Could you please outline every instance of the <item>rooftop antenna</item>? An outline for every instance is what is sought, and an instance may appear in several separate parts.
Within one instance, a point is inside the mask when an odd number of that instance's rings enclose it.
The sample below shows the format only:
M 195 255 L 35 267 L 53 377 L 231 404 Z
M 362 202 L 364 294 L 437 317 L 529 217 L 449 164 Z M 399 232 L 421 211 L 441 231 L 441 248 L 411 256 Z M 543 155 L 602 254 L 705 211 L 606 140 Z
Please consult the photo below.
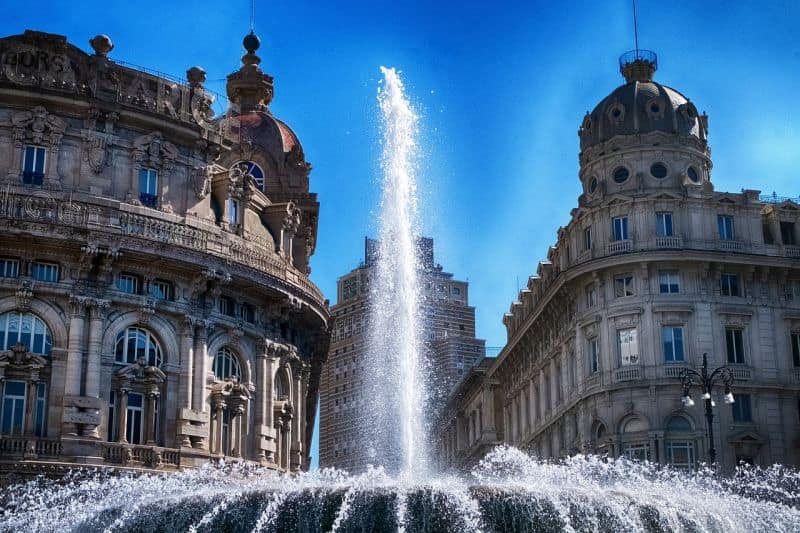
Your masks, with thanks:
M 636 56 L 638 57 L 639 48 L 638 43 L 638 28 L 636 10 L 636 0 L 632 0 L 633 12 L 634 33 L 635 39 L 635 44 Z

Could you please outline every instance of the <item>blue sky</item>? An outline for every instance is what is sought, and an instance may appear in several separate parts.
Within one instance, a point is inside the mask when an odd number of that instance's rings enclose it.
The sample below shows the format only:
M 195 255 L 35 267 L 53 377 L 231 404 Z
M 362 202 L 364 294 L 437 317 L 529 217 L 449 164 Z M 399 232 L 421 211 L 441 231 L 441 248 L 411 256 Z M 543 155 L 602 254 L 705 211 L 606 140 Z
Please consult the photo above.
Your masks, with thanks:
M 276 78 L 272 112 L 294 127 L 313 166 L 311 189 L 319 194 L 321 205 L 318 249 L 312 263 L 314 281 L 334 301 L 336 278 L 356 266 L 363 253 L 363 235 L 375 233 L 379 140 L 376 93 L 380 64 L 399 68 L 421 117 L 423 159 L 419 175 L 425 233 L 435 238 L 437 261 L 458 277 L 470 279 L 471 303 L 477 307 L 477 330 L 490 346 L 501 346 L 506 339 L 501 317 L 555 240 L 557 227 L 566 224 L 579 195 L 577 130 L 584 114 L 622 82 L 616 57 L 633 47 L 631 1 L 516 2 L 348 1 L 257 1 L 256 30 L 262 40 L 262 68 Z M 760 189 L 786 196 L 800 196 L 797 173 L 800 163 L 800 61 L 800 3 L 795 0 L 738 1 L 640 0 L 638 4 L 640 46 L 659 53 L 657 80 L 679 90 L 709 114 L 714 184 L 718 190 Z M 116 45 L 110 57 L 180 76 L 192 65 L 200 64 L 208 71 L 208 87 L 224 94 L 224 77 L 239 66 L 242 38 L 249 29 L 249 2 L 121 1 L 44 2 L 35 9 L 20 10 L 17 2 L 5 3 L 0 35 L 19 33 L 28 28 L 62 34 L 85 51 L 92 36 L 106 32 Z

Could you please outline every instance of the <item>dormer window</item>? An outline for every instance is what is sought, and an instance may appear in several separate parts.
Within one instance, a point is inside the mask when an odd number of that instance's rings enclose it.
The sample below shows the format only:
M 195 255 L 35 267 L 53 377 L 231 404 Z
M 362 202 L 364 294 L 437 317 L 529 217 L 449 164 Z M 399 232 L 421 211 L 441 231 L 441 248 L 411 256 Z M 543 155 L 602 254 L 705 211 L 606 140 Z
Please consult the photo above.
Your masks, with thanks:
M 156 208 L 158 201 L 158 175 L 156 169 L 140 169 L 139 173 L 140 183 L 140 193 L 139 198 L 142 205 L 152 208 Z
M 264 185 L 264 175 L 263 171 L 260 166 L 255 163 L 251 161 L 238 161 L 232 166 L 242 166 L 245 173 L 252 175 L 259 189 L 263 191 Z
M 44 176 L 46 156 L 46 148 L 38 146 L 28 145 L 24 147 L 23 158 L 23 183 L 34 185 L 42 185 Z

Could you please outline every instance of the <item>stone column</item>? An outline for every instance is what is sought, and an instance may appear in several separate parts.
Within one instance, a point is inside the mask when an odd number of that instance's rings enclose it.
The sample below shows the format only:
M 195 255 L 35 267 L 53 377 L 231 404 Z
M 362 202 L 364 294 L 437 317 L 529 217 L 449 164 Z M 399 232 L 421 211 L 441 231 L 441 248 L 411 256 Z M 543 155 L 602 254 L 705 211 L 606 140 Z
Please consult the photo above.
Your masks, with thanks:
M 108 300 L 93 300 L 91 303 L 90 313 L 89 336 L 87 355 L 87 364 L 84 389 L 85 391 L 85 396 L 93 398 L 100 398 L 101 360 L 102 339 L 106 312 L 110 306 Z M 99 438 L 97 426 L 91 425 L 87 425 L 82 432 L 83 435 L 94 438 Z
M 70 317 L 70 324 L 68 338 L 68 347 L 64 396 L 80 396 L 81 390 L 82 358 L 87 298 L 79 296 L 71 296 L 70 301 L 71 310 Z M 75 436 L 79 433 L 75 423 L 64 421 L 62 425 L 63 434 Z M 75 407 L 65 405 L 63 413 L 65 416 L 75 413 Z
M 156 399 L 159 397 L 157 392 L 149 391 L 146 396 L 145 410 L 144 414 L 145 434 L 145 445 L 156 445 L 155 437 L 156 407 Z
M 282 439 L 282 421 L 276 420 L 274 424 L 275 434 L 276 435 L 275 442 L 276 445 L 275 450 L 274 461 L 277 467 L 281 468 L 282 460 L 282 445 L 281 447 Z
M 302 369 L 299 364 L 294 369 L 293 375 L 294 383 L 292 389 L 292 402 L 294 410 L 291 422 L 291 460 L 290 465 L 292 470 L 298 469 L 301 464 L 301 457 L 303 450 L 302 436 L 300 434 L 300 423 L 301 419 L 304 415 L 302 405 Z
M 266 413 L 268 406 L 267 394 L 268 392 L 266 373 L 266 361 L 267 359 L 265 351 L 266 346 L 262 345 L 256 355 L 255 369 L 256 377 L 256 392 L 254 400 L 254 420 L 258 445 L 256 449 L 258 460 L 262 462 L 267 458 L 266 442 L 269 437 L 267 434 L 269 426 L 266 425 Z
M 193 388 L 191 397 L 192 403 L 192 408 L 197 411 L 206 412 L 205 398 L 206 376 L 208 371 L 207 364 L 207 340 L 209 324 L 207 321 L 200 321 L 194 338 L 193 369 Z
M 283 425 L 283 458 L 284 468 L 288 473 L 292 467 L 291 452 L 291 443 L 292 437 L 291 433 L 293 417 L 289 417 L 289 420 L 286 420 Z
M 123 444 L 127 443 L 126 435 L 127 417 L 128 393 L 129 392 L 127 388 L 120 388 L 117 392 L 117 406 L 118 410 L 117 415 L 117 427 L 118 433 L 117 438 L 117 442 Z
M 195 327 L 197 320 L 189 316 L 185 316 L 183 323 L 183 328 L 181 333 L 180 358 L 180 375 L 178 401 L 179 407 L 186 408 L 193 408 L 193 402 L 192 378 L 193 374 L 194 360 Z
M 226 406 L 225 402 L 220 401 L 215 405 L 216 415 L 216 420 L 214 438 L 214 452 L 218 454 L 223 454 L 222 442 L 223 412 Z M 229 427 L 229 434 L 231 430 Z
M 23 430 L 23 435 L 30 436 L 35 436 L 35 430 L 36 402 L 37 382 L 33 380 L 29 380 L 26 384 L 27 385 L 26 394 L 26 409 Z

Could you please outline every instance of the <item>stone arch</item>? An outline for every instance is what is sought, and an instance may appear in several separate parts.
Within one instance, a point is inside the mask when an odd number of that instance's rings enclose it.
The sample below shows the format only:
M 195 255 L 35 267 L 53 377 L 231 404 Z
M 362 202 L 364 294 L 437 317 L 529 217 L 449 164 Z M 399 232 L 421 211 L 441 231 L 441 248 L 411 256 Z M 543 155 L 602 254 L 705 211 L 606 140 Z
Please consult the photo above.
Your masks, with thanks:
M 601 439 L 609 437 L 611 434 L 608 429 L 608 425 L 604 421 L 599 418 L 593 420 L 591 426 L 590 431 L 591 441 L 597 441 Z
M 284 392 L 287 399 L 291 402 L 293 390 L 292 373 L 290 364 L 287 362 L 280 365 L 273 374 L 273 399 L 279 399 L 283 396 L 280 392 Z M 282 386 L 282 390 L 278 388 Z
M 651 426 L 649 419 L 641 413 L 636 412 L 632 412 L 622 416 L 617 425 L 617 434 L 636 433 L 649 430 Z
M 66 350 L 68 343 L 68 329 L 63 311 L 57 308 L 52 304 L 36 298 L 31 299 L 28 305 L 27 309 L 23 309 L 18 305 L 16 297 L 11 296 L 0 299 L 0 314 L 12 311 L 29 312 L 37 316 L 42 319 L 50 330 L 53 345 L 53 349 L 61 349 Z
M 247 349 L 243 342 L 236 342 L 226 333 L 220 333 L 212 338 L 209 343 L 207 351 L 208 361 L 208 368 L 212 370 L 214 360 L 219 350 L 226 347 L 235 354 L 240 365 L 242 373 L 242 382 L 249 385 L 252 384 L 252 372 L 251 357 L 252 351 Z
M 671 412 L 663 419 L 663 427 L 665 432 L 681 432 L 688 433 L 696 431 L 697 427 L 691 415 L 681 410 Z M 688 428 L 684 427 L 681 428 L 675 425 L 670 428 L 671 424 L 680 423 L 681 420 L 687 424 L 688 424 Z
M 116 348 L 117 335 L 122 331 L 131 326 L 137 326 L 149 330 L 160 344 L 163 358 L 162 369 L 177 369 L 179 365 L 179 347 L 175 328 L 166 320 L 154 314 L 145 324 L 139 320 L 140 314 L 134 310 L 117 316 L 107 324 L 102 343 L 102 353 L 104 357 L 113 359 Z

